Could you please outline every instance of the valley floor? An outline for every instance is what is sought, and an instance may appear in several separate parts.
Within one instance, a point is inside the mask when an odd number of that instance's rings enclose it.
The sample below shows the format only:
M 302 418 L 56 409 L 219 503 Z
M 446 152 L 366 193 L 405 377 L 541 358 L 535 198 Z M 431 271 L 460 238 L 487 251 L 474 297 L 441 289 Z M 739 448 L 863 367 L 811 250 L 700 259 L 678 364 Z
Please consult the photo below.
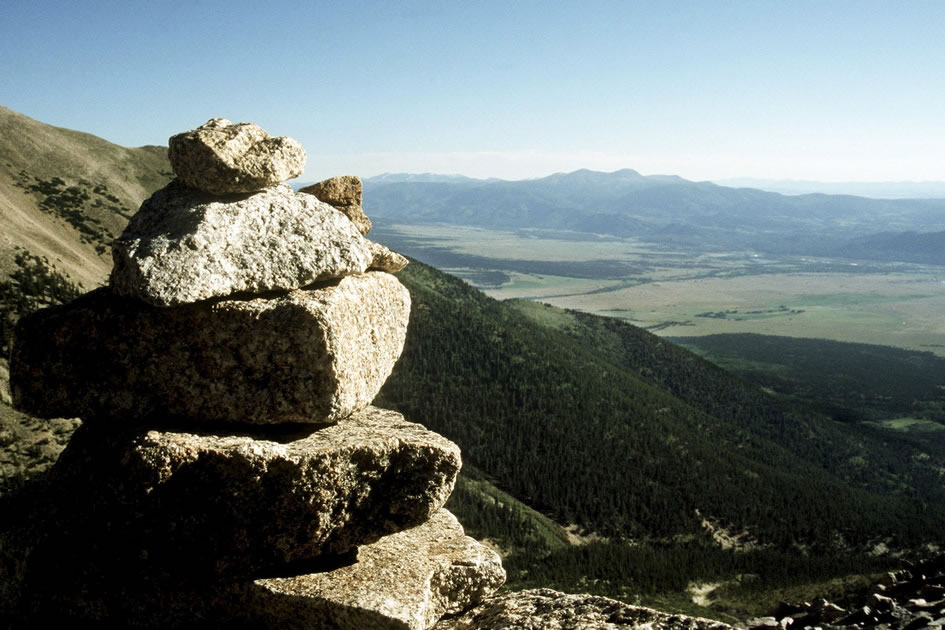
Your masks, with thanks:
M 727 333 L 752 333 L 864 343 L 875 343 L 945 355 L 945 266 L 788 256 L 769 257 L 754 251 L 702 252 L 619 238 L 535 230 L 497 231 L 454 225 L 380 225 L 375 236 L 380 242 L 462 278 L 496 299 L 521 298 L 624 320 L 663 336 L 688 337 Z

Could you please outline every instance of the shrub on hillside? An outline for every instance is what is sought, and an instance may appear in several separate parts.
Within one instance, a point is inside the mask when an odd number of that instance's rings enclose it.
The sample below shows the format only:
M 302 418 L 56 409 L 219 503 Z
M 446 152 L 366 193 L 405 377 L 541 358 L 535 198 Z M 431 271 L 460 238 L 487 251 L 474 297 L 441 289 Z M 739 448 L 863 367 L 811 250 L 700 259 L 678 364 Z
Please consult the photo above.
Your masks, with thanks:
M 80 286 L 72 282 L 48 262 L 47 258 L 34 255 L 18 247 L 15 256 L 16 269 L 6 281 L 0 282 L 0 351 L 4 357 L 9 355 L 13 328 L 17 320 L 22 316 L 44 307 L 68 302 L 76 298 L 82 292 Z

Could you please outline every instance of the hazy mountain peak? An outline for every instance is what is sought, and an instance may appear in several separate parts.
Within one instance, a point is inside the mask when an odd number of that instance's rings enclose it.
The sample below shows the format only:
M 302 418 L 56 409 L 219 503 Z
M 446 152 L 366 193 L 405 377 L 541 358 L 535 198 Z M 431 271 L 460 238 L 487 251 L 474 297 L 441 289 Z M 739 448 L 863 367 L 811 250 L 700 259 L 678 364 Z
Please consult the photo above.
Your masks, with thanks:
M 427 172 L 418 174 L 410 173 L 384 173 L 371 177 L 363 178 L 363 181 L 376 184 L 409 182 L 414 183 L 455 183 L 470 182 L 503 181 L 496 178 L 482 179 L 473 178 L 458 174 L 440 174 Z
M 635 170 L 627 168 L 612 172 L 597 171 L 585 168 L 569 172 L 560 172 L 534 181 L 539 181 L 546 180 L 550 182 L 571 183 L 577 182 L 594 183 L 604 183 L 626 181 L 637 181 L 649 179 Z

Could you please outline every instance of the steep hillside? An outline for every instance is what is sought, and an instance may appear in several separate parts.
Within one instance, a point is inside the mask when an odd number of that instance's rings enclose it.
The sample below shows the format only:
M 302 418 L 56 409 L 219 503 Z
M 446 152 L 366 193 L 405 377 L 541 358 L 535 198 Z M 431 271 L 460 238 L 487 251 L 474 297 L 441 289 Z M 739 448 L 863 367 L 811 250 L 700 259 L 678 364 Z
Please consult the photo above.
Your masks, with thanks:
M 905 350 L 879 345 L 836 342 L 822 339 L 732 333 L 672 339 L 731 372 L 772 392 L 846 422 L 869 422 L 875 425 L 907 429 L 916 437 L 940 438 L 930 444 L 945 449 L 945 381 L 945 359 L 930 352 Z
M 662 538 L 704 532 L 703 517 L 749 533 L 758 543 L 784 548 L 797 544 L 832 547 L 839 539 L 859 547 L 886 535 L 905 545 L 920 542 L 931 524 L 945 524 L 945 499 L 936 480 L 941 462 L 909 444 L 886 445 L 867 436 L 852 435 L 841 425 L 790 410 L 696 356 L 629 325 L 570 313 L 570 321 L 539 324 L 512 306 L 489 299 L 456 279 L 416 262 L 399 274 L 415 299 L 410 332 L 404 354 L 379 399 L 457 441 L 468 460 L 514 496 L 564 522 L 611 537 Z
M 772 441 L 804 459 L 863 488 L 886 495 L 918 490 L 923 498 L 945 506 L 945 490 L 941 483 L 942 449 L 933 445 L 916 446 L 911 439 L 874 433 L 871 429 L 829 420 L 827 415 L 786 404 L 677 345 L 620 320 L 563 310 L 528 301 L 515 300 L 508 304 L 543 326 L 555 328 L 599 356 L 625 368 L 701 410 Z M 820 349 L 807 355 L 820 361 L 819 373 L 815 361 L 804 365 L 812 378 L 827 381 L 823 365 L 830 365 L 843 374 L 833 374 L 836 400 L 831 399 L 828 385 L 807 399 L 819 398 L 826 408 L 854 409 L 840 398 L 845 390 L 862 399 L 871 388 L 877 397 L 906 404 L 903 398 L 925 402 L 941 402 L 941 360 L 927 353 L 921 355 L 926 362 L 916 366 L 916 354 L 878 346 L 865 346 L 882 358 L 889 371 L 878 375 L 876 367 L 848 361 L 837 348 L 864 346 L 823 341 L 746 335 L 745 339 L 759 353 L 767 347 L 769 364 L 777 360 L 771 353 L 799 346 Z M 891 388 L 894 376 L 912 380 L 912 388 Z M 785 355 L 779 360 L 789 363 Z
M 42 258 L 89 290 L 103 281 L 111 265 L 109 246 L 144 199 L 172 178 L 164 147 L 123 148 L 88 134 L 50 126 L 0 106 L 0 274 L 6 275 L 18 268 L 14 260 L 17 247 Z

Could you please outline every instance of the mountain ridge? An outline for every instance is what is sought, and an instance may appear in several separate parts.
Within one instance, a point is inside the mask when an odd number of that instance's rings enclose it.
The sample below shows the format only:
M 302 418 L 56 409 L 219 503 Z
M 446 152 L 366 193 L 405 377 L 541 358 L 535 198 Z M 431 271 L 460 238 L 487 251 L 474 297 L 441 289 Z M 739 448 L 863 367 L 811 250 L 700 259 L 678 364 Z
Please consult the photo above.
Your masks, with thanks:
M 171 179 L 165 147 L 147 146 L 129 150 L 86 133 L 50 126 L 0 106 L 0 259 L 0 271 L 13 271 L 14 248 L 19 247 L 46 259 L 88 289 L 99 283 L 111 265 L 106 247 L 120 232 L 130 215 L 151 192 Z
M 568 230 L 698 248 L 704 251 L 754 249 L 771 253 L 843 257 L 853 241 L 885 232 L 936 232 L 945 230 L 945 199 L 892 200 L 815 193 L 792 196 L 750 188 L 730 188 L 710 182 L 692 182 L 676 176 L 644 176 L 629 169 L 608 173 L 583 170 L 531 180 L 480 182 L 365 182 L 367 211 L 381 220 L 402 223 L 444 223 L 500 230 L 531 229 Z M 903 261 L 910 261 L 910 250 L 900 250 Z M 859 250 L 869 257 L 868 248 Z
M 717 184 L 730 187 L 749 187 L 789 195 L 817 193 L 832 194 L 842 194 L 885 199 L 945 199 L 945 181 L 827 181 L 736 177 L 713 180 Z

